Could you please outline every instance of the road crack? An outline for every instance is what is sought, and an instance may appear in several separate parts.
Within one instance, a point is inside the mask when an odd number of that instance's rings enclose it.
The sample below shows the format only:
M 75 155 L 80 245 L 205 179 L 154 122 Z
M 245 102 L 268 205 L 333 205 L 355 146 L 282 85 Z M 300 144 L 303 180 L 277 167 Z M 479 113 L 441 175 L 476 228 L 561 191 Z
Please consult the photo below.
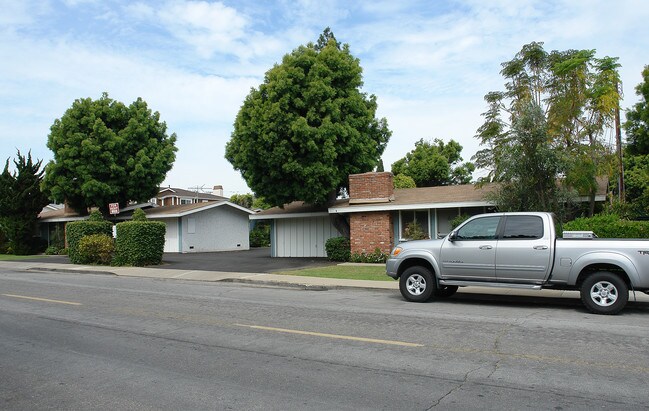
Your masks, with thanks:
M 462 388 L 467 382 L 469 378 L 470 374 L 471 374 L 485 367 L 483 366 L 479 366 L 466 372 L 463 378 L 456 387 L 454 387 L 447 392 L 434 402 L 427 410 L 435 409 L 443 400 L 449 396 Z

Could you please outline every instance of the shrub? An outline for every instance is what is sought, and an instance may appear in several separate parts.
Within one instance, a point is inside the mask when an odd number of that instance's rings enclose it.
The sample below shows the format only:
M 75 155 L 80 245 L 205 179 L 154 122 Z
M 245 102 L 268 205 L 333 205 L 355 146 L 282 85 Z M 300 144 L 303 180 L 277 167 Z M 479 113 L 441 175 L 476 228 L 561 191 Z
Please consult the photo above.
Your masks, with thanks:
M 156 265 L 161 263 L 164 250 L 166 225 L 162 222 L 156 221 L 147 221 L 145 216 L 143 220 L 122 222 L 117 224 L 116 249 L 116 254 L 113 263 L 116 265 L 130 265 L 135 266 Z
M 605 238 L 649 238 L 649 222 L 645 221 L 632 221 L 621 219 L 618 215 L 612 214 L 602 214 L 587 218 L 578 218 L 563 225 L 563 231 L 593 231 L 598 237 Z
M 360 263 L 385 263 L 389 257 L 389 253 L 383 253 L 378 247 L 371 253 L 355 253 L 351 255 L 350 260 L 351 262 Z
M 250 231 L 249 236 L 250 247 L 270 247 L 270 225 L 266 223 L 257 223 L 255 227 Z
M 47 255 L 58 255 L 60 252 L 61 248 L 55 245 L 51 245 L 46 248 L 45 253 Z
M 344 262 L 349 261 L 350 257 L 350 242 L 348 238 L 344 237 L 332 237 L 325 242 L 325 248 L 328 258 L 333 261 L 340 261 Z
M 84 264 L 93 264 L 110 265 L 115 251 L 115 245 L 112 236 L 104 234 L 92 234 L 84 237 L 80 240 L 77 251 L 81 262 Z
M 415 222 L 411 222 L 406 225 L 404 231 L 404 235 L 406 239 L 413 240 L 420 240 L 428 238 L 428 236 L 421 226 L 421 225 Z
M 104 220 L 99 212 L 92 212 L 88 220 L 71 222 L 66 225 L 66 233 L 69 247 L 68 254 L 72 263 L 77 264 L 83 264 L 78 251 L 79 244 L 82 238 L 95 234 L 103 234 L 112 237 L 112 223 Z

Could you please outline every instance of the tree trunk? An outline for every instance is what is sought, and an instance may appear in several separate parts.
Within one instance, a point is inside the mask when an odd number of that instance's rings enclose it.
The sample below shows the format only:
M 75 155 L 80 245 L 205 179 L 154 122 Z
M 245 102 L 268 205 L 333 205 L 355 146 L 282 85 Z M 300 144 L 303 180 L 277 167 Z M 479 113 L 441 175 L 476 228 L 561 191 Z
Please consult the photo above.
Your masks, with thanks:
M 591 189 L 591 190 L 589 194 L 589 204 L 588 217 L 593 217 L 595 210 L 595 205 L 596 189 Z
M 339 214 L 333 214 L 329 216 L 332 224 L 338 231 L 343 237 L 350 238 L 350 226 L 349 221 L 347 216 Z

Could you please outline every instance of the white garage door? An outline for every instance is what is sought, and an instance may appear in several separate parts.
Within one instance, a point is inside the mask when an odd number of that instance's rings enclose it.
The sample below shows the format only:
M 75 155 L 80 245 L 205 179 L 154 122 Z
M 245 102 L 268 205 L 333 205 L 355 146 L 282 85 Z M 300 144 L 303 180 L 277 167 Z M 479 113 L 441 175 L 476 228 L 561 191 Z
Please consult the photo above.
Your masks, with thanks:
M 329 216 L 319 217 L 280 219 L 275 220 L 275 242 L 274 251 L 275 257 L 326 257 L 325 242 L 330 238 L 340 236 L 339 232 L 332 225 Z

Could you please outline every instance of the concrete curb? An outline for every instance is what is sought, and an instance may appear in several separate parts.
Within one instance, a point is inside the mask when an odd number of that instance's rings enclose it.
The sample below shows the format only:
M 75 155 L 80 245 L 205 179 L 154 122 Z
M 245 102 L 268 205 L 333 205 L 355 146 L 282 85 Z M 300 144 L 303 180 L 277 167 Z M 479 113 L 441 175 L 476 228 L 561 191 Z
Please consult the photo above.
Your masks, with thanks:
M 37 267 L 30 268 L 26 268 L 21 271 L 30 272 L 36 271 L 47 272 L 52 272 L 75 273 L 90 274 L 107 275 L 118 276 L 114 272 L 95 270 L 73 269 L 59 268 Z

